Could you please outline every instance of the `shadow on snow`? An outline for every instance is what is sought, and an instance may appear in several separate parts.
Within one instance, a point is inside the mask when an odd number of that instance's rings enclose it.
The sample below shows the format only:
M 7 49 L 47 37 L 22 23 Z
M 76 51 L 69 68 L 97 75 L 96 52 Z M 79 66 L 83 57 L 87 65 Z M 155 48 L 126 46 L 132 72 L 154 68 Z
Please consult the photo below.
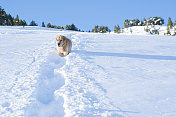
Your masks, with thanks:
M 132 58 L 147 59 L 163 60 L 176 60 L 176 56 L 169 56 L 155 55 L 149 55 L 135 54 L 118 53 L 103 52 L 96 52 L 81 50 L 74 50 L 71 52 L 83 54 L 90 56 L 106 56 L 121 57 Z

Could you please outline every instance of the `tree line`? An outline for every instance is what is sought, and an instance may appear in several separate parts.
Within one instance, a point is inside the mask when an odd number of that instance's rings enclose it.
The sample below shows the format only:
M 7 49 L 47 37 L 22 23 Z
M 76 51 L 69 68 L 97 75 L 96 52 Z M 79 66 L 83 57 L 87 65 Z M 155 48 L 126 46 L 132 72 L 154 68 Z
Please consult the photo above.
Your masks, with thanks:
M 16 18 L 12 17 L 11 14 L 7 14 L 4 10 L 4 9 L 0 7 L 0 25 L 3 26 L 26 26 L 27 24 L 25 20 L 19 19 L 19 17 L 17 14 Z
M 12 14 L 7 14 L 5 10 L 0 6 L 0 26 L 37 26 L 39 25 L 33 20 L 31 21 L 29 25 L 27 24 L 25 20 L 20 19 L 18 15 L 17 14 L 15 18 L 10 15 Z M 53 25 L 50 23 L 49 23 L 45 26 L 44 22 L 42 22 L 42 27 L 53 28 L 60 29 L 64 29 L 64 28 L 63 26 L 59 26 Z M 81 30 L 77 28 L 74 24 L 70 24 L 72 25 L 67 25 L 65 26 L 65 30 L 68 30 L 81 31 Z
M 164 19 L 160 17 L 151 17 L 146 20 L 146 18 L 143 18 L 143 20 L 139 20 L 138 18 L 134 19 L 127 19 L 124 21 L 124 25 L 121 29 L 119 25 L 115 25 L 114 28 L 114 33 L 123 33 L 124 29 L 127 28 L 134 26 L 146 26 L 146 28 L 144 28 L 145 31 L 150 33 L 151 34 L 159 34 L 159 29 L 151 29 L 156 25 L 163 25 L 164 23 Z M 18 15 L 17 14 L 15 18 L 10 15 L 12 14 L 7 14 L 4 9 L 0 6 L 0 26 L 37 26 L 39 25 L 33 20 L 31 21 L 29 25 L 27 24 L 25 20 L 20 19 Z M 64 29 L 67 30 L 80 31 L 84 32 L 84 31 L 77 28 L 74 24 L 68 25 L 64 26 L 66 27 L 61 26 L 53 25 L 50 23 L 49 22 L 46 26 L 44 22 L 42 22 L 42 27 L 52 28 L 64 30 Z M 176 20 L 175 20 L 174 24 L 169 16 L 167 27 L 167 33 L 166 31 L 165 35 L 171 35 L 171 30 L 174 30 L 174 35 L 176 35 Z M 100 33 L 104 33 L 111 32 L 111 30 L 107 27 L 109 26 L 101 26 L 95 25 L 96 26 L 90 31 L 88 32 Z M 132 33 L 132 31 L 130 28 L 130 32 Z M 151 28 L 148 27 L 150 26 Z
M 132 33 L 133 32 L 131 28 L 129 27 L 136 26 L 146 26 L 144 27 L 144 31 L 148 32 L 146 33 L 154 34 L 158 34 L 159 36 L 159 27 L 158 29 L 154 27 L 156 26 L 154 25 L 163 25 L 164 23 L 164 19 L 160 17 L 150 17 L 150 19 L 149 17 L 147 21 L 145 18 L 142 20 L 140 20 L 136 18 L 137 19 L 133 19 L 131 20 L 127 19 L 124 21 L 124 25 L 123 28 L 119 28 L 121 27 L 118 25 L 114 26 L 114 33 L 123 33 L 124 29 L 126 28 L 130 28 L 130 32 Z M 165 35 L 171 35 L 175 36 L 176 34 L 176 19 L 174 23 L 173 22 L 169 16 L 168 20 L 167 29 Z

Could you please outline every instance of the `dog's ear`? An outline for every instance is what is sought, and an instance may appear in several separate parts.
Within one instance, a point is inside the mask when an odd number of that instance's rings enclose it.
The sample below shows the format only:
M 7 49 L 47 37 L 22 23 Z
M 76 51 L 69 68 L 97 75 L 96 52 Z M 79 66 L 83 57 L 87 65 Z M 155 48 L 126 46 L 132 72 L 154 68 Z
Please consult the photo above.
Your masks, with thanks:
M 60 35 L 56 37 L 56 41 L 59 41 L 60 39 Z

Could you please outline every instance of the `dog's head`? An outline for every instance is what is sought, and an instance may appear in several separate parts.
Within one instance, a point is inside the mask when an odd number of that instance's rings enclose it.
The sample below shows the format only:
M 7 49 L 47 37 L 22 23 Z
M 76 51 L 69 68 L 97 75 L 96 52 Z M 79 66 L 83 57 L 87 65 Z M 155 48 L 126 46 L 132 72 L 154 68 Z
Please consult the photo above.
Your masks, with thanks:
M 65 37 L 61 35 L 60 35 L 56 37 L 56 42 L 58 47 L 63 47 L 65 44 Z

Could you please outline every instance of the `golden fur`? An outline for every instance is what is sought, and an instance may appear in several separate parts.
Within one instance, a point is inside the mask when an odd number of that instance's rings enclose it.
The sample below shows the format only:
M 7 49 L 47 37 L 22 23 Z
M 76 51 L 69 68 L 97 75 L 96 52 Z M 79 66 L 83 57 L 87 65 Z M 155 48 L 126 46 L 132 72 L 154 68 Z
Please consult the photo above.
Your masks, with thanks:
M 66 37 L 62 35 L 60 35 L 56 37 L 57 49 L 59 51 L 59 55 L 62 57 L 64 57 L 68 55 L 71 51 L 72 44 L 71 40 Z

